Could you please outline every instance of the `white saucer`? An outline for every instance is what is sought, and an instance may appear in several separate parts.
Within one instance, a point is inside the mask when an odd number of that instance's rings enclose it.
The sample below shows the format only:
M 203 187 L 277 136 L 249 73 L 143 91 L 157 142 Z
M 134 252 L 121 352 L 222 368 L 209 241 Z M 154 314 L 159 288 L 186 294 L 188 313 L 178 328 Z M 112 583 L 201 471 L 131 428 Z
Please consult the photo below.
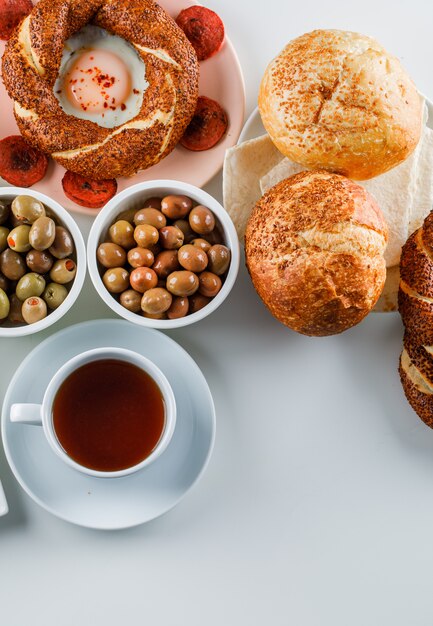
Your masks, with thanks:
M 215 434 L 215 415 L 213 402 L 207 382 L 197 365 L 184 349 L 167 336 L 155 330 L 137 327 L 125 321 L 108 319 L 87 322 L 70 327 L 53 335 L 36 347 L 25 359 L 16 372 L 5 395 L 2 413 L 2 436 L 6 456 L 15 476 L 28 495 L 49 512 L 71 523 L 98 529 L 117 529 L 135 526 L 155 518 L 171 509 L 197 481 L 207 465 L 213 446 Z M 129 348 L 150 358 L 166 375 L 173 389 L 177 406 L 177 424 L 172 440 L 164 454 L 149 467 L 127 477 L 114 479 L 93 478 L 80 473 L 64 464 L 51 449 L 40 427 L 11 423 L 9 419 L 10 405 L 15 402 L 41 402 L 44 391 L 53 373 L 70 358 L 88 349 L 103 346 L 111 346 Z

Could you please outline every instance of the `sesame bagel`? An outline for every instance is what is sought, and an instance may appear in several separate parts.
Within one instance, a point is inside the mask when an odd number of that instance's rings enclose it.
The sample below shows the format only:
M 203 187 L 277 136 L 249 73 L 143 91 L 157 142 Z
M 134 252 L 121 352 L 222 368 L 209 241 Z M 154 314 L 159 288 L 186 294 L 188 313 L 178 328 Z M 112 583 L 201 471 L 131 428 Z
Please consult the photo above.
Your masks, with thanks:
M 391 55 L 374 39 L 352 32 L 333 30 L 316 30 L 291 41 L 267 68 L 261 83 L 258 103 L 263 124 L 277 148 L 291 160 L 313 169 L 322 168 L 342 174 L 356 180 L 368 179 L 383 173 L 397 165 L 409 156 L 419 141 L 422 123 L 422 109 L 419 96 L 414 85 L 397 58 Z
M 425 220 L 423 226 L 412 234 L 402 248 L 400 264 L 400 281 L 398 297 L 398 307 L 407 333 L 416 338 L 418 344 L 433 345 L 433 253 L 432 249 L 433 239 L 433 213 L 430 213 Z
M 67 169 L 90 178 L 101 179 L 128 176 L 157 163 L 173 150 L 193 116 L 197 100 L 199 67 L 195 52 L 185 35 L 168 14 L 152 0 L 40 0 L 29 16 L 22 21 L 7 44 L 3 58 L 2 75 L 7 90 L 14 103 L 15 116 L 20 130 L 26 140 L 51 156 Z M 121 125 L 106 128 L 93 121 L 78 118 L 64 111 L 54 92 L 66 40 L 88 24 L 92 24 L 127 41 L 144 63 L 146 87 L 138 114 Z
M 413 364 L 407 351 L 404 349 L 400 357 L 399 370 L 400 377 L 404 392 L 409 403 L 417 414 L 429 427 L 433 427 L 433 381 L 431 378 L 421 374 L 417 367 Z
M 385 282 L 385 262 L 383 256 L 387 239 L 387 226 L 375 201 L 362 187 L 343 177 L 323 171 L 303 171 L 282 181 L 273 187 L 259 200 L 248 221 L 245 238 L 245 247 L 247 266 L 257 292 L 276 319 L 298 332 L 314 336 L 330 335 L 339 333 L 360 322 L 376 303 Z
M 417 414 L 428 426 L 433 427 L 433 211 L 424 221 L 423 226 L 412 234 L 403 247 L 400 264 L 401 276 L 398 297 L 398 303 L 399 309 L 405 329 L 403 348 L 399 364 L 399 373 L 404 392 L 410 404 Z

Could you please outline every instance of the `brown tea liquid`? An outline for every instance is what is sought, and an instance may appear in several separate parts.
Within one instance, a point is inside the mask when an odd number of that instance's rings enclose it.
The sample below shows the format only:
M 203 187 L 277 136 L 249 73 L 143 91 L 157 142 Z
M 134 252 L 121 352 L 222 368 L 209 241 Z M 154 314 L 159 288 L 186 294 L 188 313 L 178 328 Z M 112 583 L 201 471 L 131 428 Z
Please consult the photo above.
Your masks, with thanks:
M 150 455 L 160 440 L 165 424 L 165 409 L 163 397 L 157 384 L 149 375 L 135 365 L 117 359 L 106 359 L 92 362 L 80 367 L 63 382 L 58 391 L 53 404 L 53 425 L 59 442 L 67 454 L 76 462 L 90 469 L 102 471 L 116 471 L 128 468 L 139 463 Z

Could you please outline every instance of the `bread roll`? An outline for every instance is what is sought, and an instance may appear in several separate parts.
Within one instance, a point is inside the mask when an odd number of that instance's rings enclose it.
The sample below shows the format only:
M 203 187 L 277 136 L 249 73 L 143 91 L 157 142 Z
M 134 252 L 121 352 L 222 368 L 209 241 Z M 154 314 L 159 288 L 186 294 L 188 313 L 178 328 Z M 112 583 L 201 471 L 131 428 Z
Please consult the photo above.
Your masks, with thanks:
M 291 160 L 311 168 L 322 168 L 342 174 L 356 180 L 368 179 L 383 173 L 397 165 L 409 156 L 419 141 L 422 122 L 422 108 L 420 98 L 413 83 L 397 59 L 386 52 L 384 48 L 373 39 L 356 33 L 336 30 L 316 30 L 292 41 L 268 66 L 261 83 L 259 95 L 259 108 L 263 123 L 276 147 Z
M 405 394 L 413 409 L 426 424 L 433 428 L 433 211 L 425 220 L 423 226 L 410 236 L 402 250 L 400 266 L 400 283 L 398 299 L 399 310 L 405 327 L 404 346 L 400 359 L 399 372 Z
M 339 333 L 360 322 L 374 306 L 383 288 L 386 272 L 383 255 L 387 239 L 387 227 L 380 210 L 373 198 L 360 186 L 344 177 L 323 171 L 303 171 L 280 182 L 269 190 L 256 205 L 247 224 L 245 239 L 246 262 L 255 288 L 269 310 L 277 319 L 297 332 L 313 336 L 321 336 Z

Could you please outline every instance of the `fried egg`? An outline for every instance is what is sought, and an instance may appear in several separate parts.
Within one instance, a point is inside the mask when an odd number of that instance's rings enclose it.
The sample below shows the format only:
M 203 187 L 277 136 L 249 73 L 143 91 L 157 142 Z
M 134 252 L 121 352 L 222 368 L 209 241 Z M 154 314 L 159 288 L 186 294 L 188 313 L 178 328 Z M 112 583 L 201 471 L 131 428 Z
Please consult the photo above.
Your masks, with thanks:
M 80 119 L 90 120 L 105 128 L 113 128 L 121 125 L 136 117 L 141 108 L 144 93 L 148 86 L 146 79 L 146 69 L 145 64 L 132 45 L 120 37 L 112 35 L 103 29 L 92 25 L 87 25 L 65 42 L 62 58 L 57 79 L 54 88 L 54 92 L 64 112 Z

